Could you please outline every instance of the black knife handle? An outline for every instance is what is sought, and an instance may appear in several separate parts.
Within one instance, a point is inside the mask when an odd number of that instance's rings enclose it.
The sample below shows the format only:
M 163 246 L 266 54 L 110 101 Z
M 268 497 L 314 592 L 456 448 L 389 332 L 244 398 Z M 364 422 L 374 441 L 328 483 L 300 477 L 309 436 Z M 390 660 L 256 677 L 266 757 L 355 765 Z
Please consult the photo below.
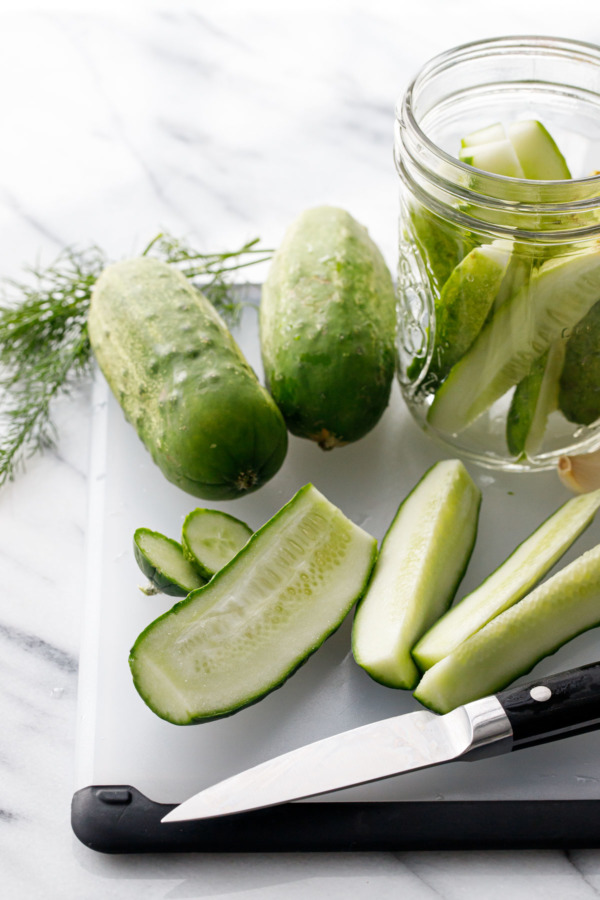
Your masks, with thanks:
M 503 691 L 496 695 L 510 721 L 513 731 L 513 750 L 600 728 L 600 661 L 554 675 L 543 676 L 525 685 Z

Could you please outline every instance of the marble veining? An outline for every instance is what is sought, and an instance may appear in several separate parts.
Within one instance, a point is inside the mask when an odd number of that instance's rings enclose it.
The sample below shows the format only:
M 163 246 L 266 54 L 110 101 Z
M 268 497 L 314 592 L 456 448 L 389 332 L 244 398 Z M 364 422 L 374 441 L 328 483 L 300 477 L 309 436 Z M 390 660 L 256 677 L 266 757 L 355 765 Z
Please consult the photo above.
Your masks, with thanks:
M 64 671 L 72 673 L 78 670 L 77 658 L 42 639 L 37 635 L 24 632 L 13 627 L 8 627 L 0 623 L 0 640 L 10 641 L 18 647 L 39 657 L 51 663 Z
M 389 2 L 257 2 L 95 3 L 60 4 L 49 1 L 0 10 L 0 275 L 18 278 L 23 263 L 52 260 L 63 246 L 98 244 L 114 259 L 140 251 L 159 229 L 167 228 L 209 250 L 232 248 L 259 234 L 267 246 L 275 246 L 291 218 L 310 204 L 331 203 L 346 207 L 368 227 L 393 269 L 396 264 L 396 179 L 392 158 L 393 107 L 397 98 L 425 59 L 460 42 L 493 35 L 543 32 L 600 42 L 600 22 L 595 1 L 575 0 L 565 6 L 508 0 L 491 6 L 470 0 L 424 0 L 413 4 Z M 0 895 L 7 900 L 66 900 L 151 897 L 293 898 L 444 898 L 586 900 L 600 896 L 600 849 L 560 851 L 222 855 L 116 858 L 95 855 L 72 836 L 69 819 L 74 767 L 75 716 L 88 489 L 91 396 L 88 386 L 56 405 L 58 448 L 28 461 L 25 471 L 0 491 Z

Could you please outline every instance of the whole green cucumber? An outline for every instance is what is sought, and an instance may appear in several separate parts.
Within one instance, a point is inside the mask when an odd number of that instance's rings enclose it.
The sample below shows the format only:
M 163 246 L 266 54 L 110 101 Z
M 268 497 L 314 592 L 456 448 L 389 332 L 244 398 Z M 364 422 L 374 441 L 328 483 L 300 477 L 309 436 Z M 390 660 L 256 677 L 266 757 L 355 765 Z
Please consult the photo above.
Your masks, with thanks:
M 273 260 L 263 289 L 260 311 L 260 331 L 263 362 L 267 384 L 292 433 L 315 441 L 325 449 L 355 441 L 371 430 L 380 418 L 388 403 L 395 366 L 395 293 L 390 273 L 380 252 L 364 228 L 349 213 L 335 207 L 323 206 L 305 211 L 289 228 Z
M 100 367 L 127 418 L 167 479 L 194 496 L 216 500 L 237 498 L 260 487 L 278 471 L 287 451 L 287 431 L 279 410 L 246 361 L 228 329 L 210 302 L 173 267 L 154 259 L 142 257 L 110 265 L 101 275 L 93 291 L 88 322 L 90 341 Z

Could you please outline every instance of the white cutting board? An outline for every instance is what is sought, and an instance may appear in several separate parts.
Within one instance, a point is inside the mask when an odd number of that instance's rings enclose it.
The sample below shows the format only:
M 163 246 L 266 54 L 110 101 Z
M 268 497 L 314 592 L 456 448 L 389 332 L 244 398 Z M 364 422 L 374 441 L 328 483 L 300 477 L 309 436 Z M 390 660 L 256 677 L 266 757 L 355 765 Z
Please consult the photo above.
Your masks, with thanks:
M 405 409 L 396 385 L 389 406 L 378 426 L 358 443 L 326 453 L 309 441 L 293 438 L 281 472 L 257 492 L 241 500 L 215 503 L 189 496 L 166 481 L 125 419 L 100 375 L 95 390 L 90 489 L 87 576 L 80 673 L 76 789 L 92 785 L 132 785 L 155 802 L 176 803 L 209 784 L 284 751 L 358 725 L 419 708 L 409 692 L 392 690 L 375 683 L 354 663 L 350 650 L 351 617 L 286 684 L 257 704 L 220 721 L 181 728 L 159 719 L 147 708 L 133 687 L 128 665 L 129 650 L 141 629 L 175 602 L 164 595 L 147 597 L 137 587 L 145 582 L 133 558 L 132 537 L 135 527 L 146 526 L 178 539 L 184 516 L 198 505 L 222 509 L 258 528 L 302 485 L 311 481 L 352 519 L 381 540 L 401 500 L 432 463 L 450 455 L 420 432 Z M 600 799 L 600 731 L 494 759 L 448 765 L 333 794 L 319 800 Z M 475 552 L 457 598 L 476 586 L 545 518 L 570 496 L 553 473 L 503 475 L 468 464 L 470 472 L 484 493 Z M 535 673 L 544 674 L 600 659 L 600 629 L 582 635 L 536 668 Z M 256 309 L 248 308 L 235 335 L 248 359 L 261 376 Z M 600 517 L 559 564 L 560 566 L 600 541 Z

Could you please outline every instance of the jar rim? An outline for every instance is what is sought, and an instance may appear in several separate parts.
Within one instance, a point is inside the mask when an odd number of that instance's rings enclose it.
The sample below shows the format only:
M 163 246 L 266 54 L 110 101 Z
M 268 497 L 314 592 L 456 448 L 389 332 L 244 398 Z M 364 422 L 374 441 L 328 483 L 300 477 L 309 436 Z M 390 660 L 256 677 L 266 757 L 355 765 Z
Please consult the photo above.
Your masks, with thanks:
M 495 198 L 499 202 L 506 201 L 512 206 L 515 201 L 529 203 L 547 208 L 569 209 L 576 203 L 578 207 L 597 205 L 600 197 L 600 173 L 569 179 L 538 181 L 484 172 L 463 162 L 437 145 L 420 126 L 414 111 L 414 97 L 419 88 L 444 68 L 474 59 L 483 54 L 514 51 L 521 49 L 548 55 L 577 55 L 600 70 L 600 46 L 579 40 L 546 36 L 514 35 L 473 41 L 458 45 L 433 57 L 423 65 L 396 104 L 395 115 L 401 130 L 408 132 L 443 169 L 446 175 L 442 180 L 457 187 L 460 194 L 471 193 L 466 186 L 473 173 L 477 173 L 479 185 L 488 189 L 477 194 Z M 536 196 L 540 183 L 544 185 L 551 202 L 547 203 Z M 573 189 L 579 194 L 573 201 Z

